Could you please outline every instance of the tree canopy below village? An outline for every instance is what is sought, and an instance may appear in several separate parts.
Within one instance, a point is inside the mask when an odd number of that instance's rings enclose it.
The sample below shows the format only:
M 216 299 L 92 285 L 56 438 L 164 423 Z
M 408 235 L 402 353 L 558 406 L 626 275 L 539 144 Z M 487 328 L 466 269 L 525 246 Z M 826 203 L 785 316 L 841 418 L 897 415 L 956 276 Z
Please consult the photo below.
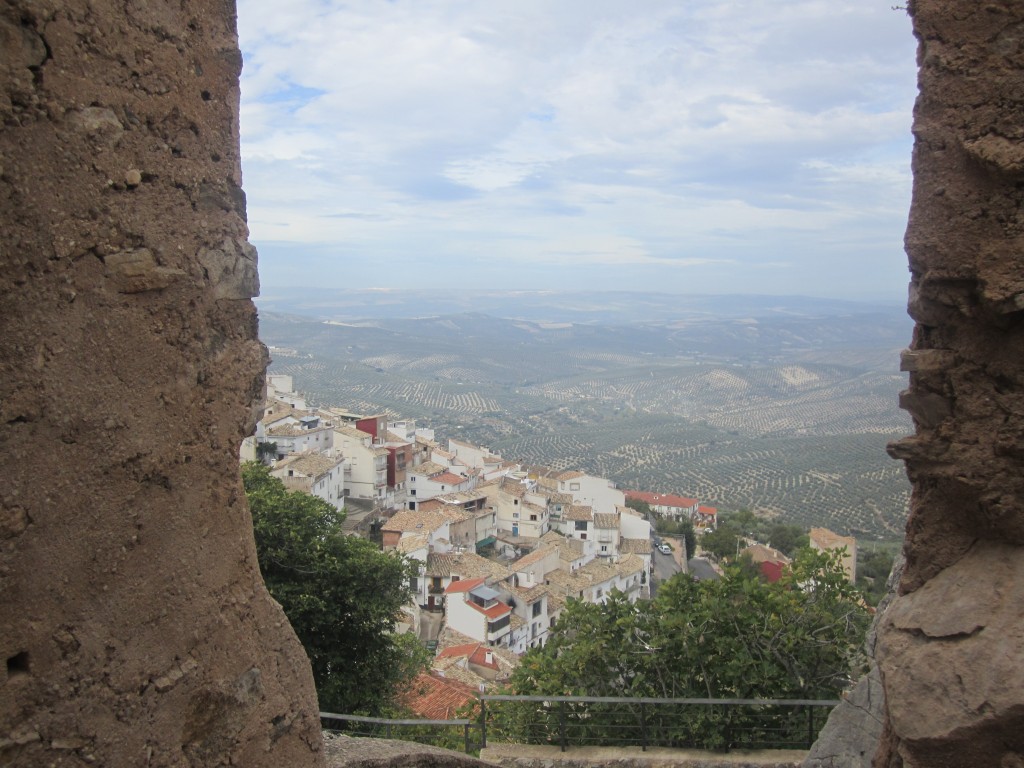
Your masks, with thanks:
M 394 622 L 408 598 L 408 584 L 416 566 L 400 556 L 383 553 L 367 540 L 342 534 L 341 527 L 345 514 L 314 495 L 290 491 L 261 464 L 250 461 L 243 466 L 243 481 L 252 514 L 259 565 L 270 594 L 280 603 L 310 658 L 321 709 L 341 713 L 379 714 L 389 711 L 400 688 L 426 666 L 427 654 L 412 634 L 393 635 Z
M 515 693 L 526 694 L 692 698 L 835 698 L 851 682 L 870 617 L 857 592 L 846 579 L 837 557 L 804 549 L 776 584 L 745 576 L 737 566 L 729 566 L 721 580 L 697 581 L 682 573 L 660 587 L 656 599 L 630 604 L 624 595 L 615 591 L 603 606 L 570 600 L 544 647 L 528 651 L 510 682 Z

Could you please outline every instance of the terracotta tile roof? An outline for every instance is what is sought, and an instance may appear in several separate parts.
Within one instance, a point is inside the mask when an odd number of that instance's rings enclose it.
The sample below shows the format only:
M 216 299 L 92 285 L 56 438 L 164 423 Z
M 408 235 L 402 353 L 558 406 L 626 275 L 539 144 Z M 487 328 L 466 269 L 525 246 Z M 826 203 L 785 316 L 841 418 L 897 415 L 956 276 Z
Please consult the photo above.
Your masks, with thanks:
M 434 482 L 442 483 L 443 484 L 456 485 L 467 482 L 468 478 L 463 477 L 450 472 L 445 472 L 435 476 L 431 476 L 430 479 Z
M 532 603 L 539 599 L 549 592 L 547 585 L 543 584 L 537 584 L 531 587 L 510 587 L 510 591 L 519 598 L 523 603 L 528 604 Z
M 486 579 L 485 577 L 454 581 L 445 589 L 445 594 L 464 593 L 472 589 L 485 583 Z
M 322 426 L 311 428 L 306 428 L 298 425 L 288 424 L 272 427 L 265 430 L 266 434 L 272 436 L 298 436 L 306 434 L 313 434 L 330 430 L 333 428 L 326 426 Z
M 699 506 L 697 510 L 699 514 L 709 516 L 717 516 L 717 508 L 708 506 Z
M 446 472 L 448 468 L 443 465 L 431 461 L 427 461 L 407 469 L 407 472 L 411 474 L 422 475 L 430 477 Z
M 856 545 L 856 539 L 853 537 L 848 537 L 842 536 L 826 528 L 811 528 L 809 532 L 809 538 L 811 542 L 823 549 L 841 549 L 843 546 L 848 547 L 851 553 Z
M 541 537 L 540 541 L 545 545 L 553 545 L 558 547 L 560 560 L 570 562 L 580 558 L 584 555 L 584 541 L 564 536 L 554 531 L 550 531 Z
M 628 490 L 624 492 L 627 499 L 634 499 L 646 502 L 652 506 L 658 506 L 675 507 L 684 509 L 688 509 L 698 504 L 698 500 L 669 494 L 660 494 L 641 491 Z
M 485 608 L 469 600 L 467 604 L 490 619 L 495 619 L 504 616 L 512 611 L 510 606 L 498 600 L 492 607 Z
M 327 473 L 343 462 L 344 458 L 331 458 L 322 454 L 311 453 L 291 454 L 276 464 L 273 471 L 289 469 L 315 479 Z
M 402 510 L 391 517 L 382 527 L 382 531 L 389 532 L 404 532 L 422 530 L 426 532 L 435 531 L 450 520 L 439 512 L 430 511 L 426 512 L 415 510 Z
M 519 571 L 544 559 L 555 550 L 555 546 L 542 546 L 525 555 L 513 563 L 509 567 L 509 571 Z
M 427 557 L 425 575 L 433 577 L 449 577 L 452 573 L 452 564 L 456 556 L 455 553 L 429 553 Z
M 592 507 L 581 505 L 571 505 L 566 513 L 566 519 L 573 521 L 590 521 L 594 520 Z
M 520 498 L 524 496 L 528 490 L 526 484 L 514 478 L 503 476 L 500 481 L 500 490 L 512 496 Z
M 749 556 L 753 562 L 758 564 L 766 562 L 782 563 L 786 564 L 790 562 L 789 558 L 779 551 L 773 548 L 760 544 L 755 544 L 742 549 L 740 555 L 745 554 Z
M 618 515 L 611 513 L 595 513 L 593 516 L 595 528 L 606 529 L 618 529 L 619 525 L 619 520 Z
M 554 504 L 572 504 L 574 500 L 573 495 L 566 493 L 554 492 L 549 495 L 549 503 Z
M 470 685 L 431 674 L 421 673 L 413 681 L 408 690 L 399 697 L 401 702 L 415 714 L 426 719 L 436 720 L 455 719 L 459 711 L 477 700 L 477 690 Z
M 650 539 L 636 539 L 622 538 L 619 544 L 620 551 L 624 554 L 635 554 L 640 555 L 652 553 L 652 545 Z
M 436 510 L 452 522 L 461 522 L 475 517 L 474 512 L 457 505 L 447 504 L 441 504 Z
M 573 470 L 563 472 L 556 477 L 560 481 L 575 479 L 585 476 L 584 472 Z
M 467 491 L 446 492 L 434 497 L 453 504 L 461 504 L 486 499 L 487 494 L 479 492 L 479 490 L 465 490 Z
M 457 575 L 462 579 L 484 577 L 495 580 L 501 580 L 507 577 L 509 573 L 507 566 L 469 552 L 465 552 L 460 554 L 456 554 L 451 565 L 451 575 Z
M 404 554 L 408 554 L 427 547 L 428 545 L 428 536 L 423 534 L 406 536 L 399 540 L 396 546 L 396 550 Z
M 347 425 L 337 425 L 333 427 L 335 432 L 358 440 L 364 441 L 367 439 L 373 439 L 371 434 Z

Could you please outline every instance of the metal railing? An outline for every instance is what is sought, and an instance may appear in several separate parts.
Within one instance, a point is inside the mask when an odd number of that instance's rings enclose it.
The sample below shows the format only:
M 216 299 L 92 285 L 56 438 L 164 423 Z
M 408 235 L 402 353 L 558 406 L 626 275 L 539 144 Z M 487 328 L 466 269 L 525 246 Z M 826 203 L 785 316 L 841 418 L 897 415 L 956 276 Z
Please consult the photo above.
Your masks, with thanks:
M 838 700 L 792 699 L 640 698 L 616 697 L 535 696 L 485 694 L 478 698 L 478 710 L 474 718 L 439 720 L 377 718 L 320 712 L 325 728 L 353 735 L 417 741 L 475 754 L 489 742 L 558 745 L 563 753 L 571 746 L 628 746 L 700 749 L 724 752 L 734 749 L 809 749 Z M 342 723 L 341 727 L 330 727 L 329 722 Z
M 558 745 L 564 752 L 569 745 L 640 746 L 643 751 L 652 746 L 727 751 L 731 749 L 809 749 L 828 716 L 817 710 L 835 707 L 837 700 L 786 699 L 646 698 L 550 696 L 521 696 L 492 694 L 480 696 L 481 745 L 485 746 L 489 738 L 505 742 Z

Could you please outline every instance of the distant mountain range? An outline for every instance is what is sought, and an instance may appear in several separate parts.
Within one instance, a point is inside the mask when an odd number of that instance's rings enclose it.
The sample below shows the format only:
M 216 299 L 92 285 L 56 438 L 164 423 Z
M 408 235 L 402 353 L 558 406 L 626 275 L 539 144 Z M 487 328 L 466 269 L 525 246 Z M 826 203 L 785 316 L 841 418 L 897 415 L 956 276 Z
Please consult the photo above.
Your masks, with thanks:
M 838 317 L 877 313 L 906 316 L 905 307 L 896 303 L 856 302 L 798 296 L 704 295 L 617 291 L 594 292 L 545 290 L 521 291 L 488 290 L 328 289 L 300 288 L 267 289 L 256 301 L 261 310 L 321 319 L 341 320 L 419 318 L 470 313 L 477 313 L 499 318 L 520 319 L 543 323 L 616 324 L 676 320 L 785 317 Z
M 297 295 L 281 293 L 259 299 L 262 339 L 271 346 L 272 370 L 292 373 L 297 387 L 317 402 L 413 418 L 447 436 L 468 439 L 524 462 L 592 471 L 631 488 L 694 496 L 726 508 L 751 507 L 763 514 L 861 536 L 900 537 L 909 487 L 901 465 L 887 458 L 884 444 L 911 431 L 910 421 L 895 405 L 906 377 L 898 371 L 898 351 L 909 343 L 912 325 L 903 307 L 791 297 L 697 296 L 628 293 L 480 292 L 442 296 L 430 291 L 310 291 Z

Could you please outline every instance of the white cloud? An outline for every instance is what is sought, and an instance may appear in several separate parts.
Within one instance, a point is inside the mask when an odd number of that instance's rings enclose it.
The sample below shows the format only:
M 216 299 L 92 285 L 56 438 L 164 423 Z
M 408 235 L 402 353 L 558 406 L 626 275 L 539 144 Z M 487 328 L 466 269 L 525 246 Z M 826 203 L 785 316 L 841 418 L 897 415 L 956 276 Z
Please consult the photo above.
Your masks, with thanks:
M 267 0 L 238 0 L 239 26 L 245 61 L 242 84 L 242 150 L 253 240 L 275 243 L 263 265 L 273 275 L 278 251 L 298 261 L 310 246 L 338 252 L 337 278 L 322 254 L 317 261 L 321 284 L 353 279 L 344 254 L 407 260 L 393 278 L 415 280 L 437 259 L 462 265 L 454 275 L 468 287 L 497 284 L 521 262 L 597 267 L 590 280 L 640 280 L 636 267 L 661 291 L 681 264 L 700 269 L 729 281 L 746 264 L 801 263 L 792 252 L 817 247 L 817 260 L 790 292 L 829 294 L 832 280 L 849 268 L 847 242 L 872 249 L 862 259 L 899 263 L 909 187 L 910 112 L 914 93 L 914 44 L 905 15 L 865 0 L 688 1 L 648 0 L 641 6 L 620 0 L 421 0 L 406 2 L 299 0 L 286 6 Z

